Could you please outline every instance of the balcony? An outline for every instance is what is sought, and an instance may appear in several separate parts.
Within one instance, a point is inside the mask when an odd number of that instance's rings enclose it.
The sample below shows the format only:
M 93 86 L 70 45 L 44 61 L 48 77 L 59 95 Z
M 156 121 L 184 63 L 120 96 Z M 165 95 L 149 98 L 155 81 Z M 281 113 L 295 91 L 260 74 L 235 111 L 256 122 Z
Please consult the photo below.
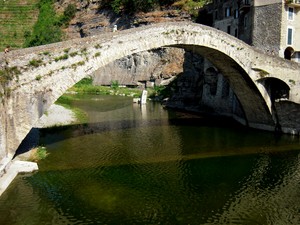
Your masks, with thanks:
M 289 6 L 296 7 L 300 7 L 300 0 L 285 0 L 285 4 L 287 4 Z
M 240 13 L 247 12 L 248 12 L 251 6 L 250 1 L 248 0 L 243 0 L 245 1 L 241 1 L 239 9 Z

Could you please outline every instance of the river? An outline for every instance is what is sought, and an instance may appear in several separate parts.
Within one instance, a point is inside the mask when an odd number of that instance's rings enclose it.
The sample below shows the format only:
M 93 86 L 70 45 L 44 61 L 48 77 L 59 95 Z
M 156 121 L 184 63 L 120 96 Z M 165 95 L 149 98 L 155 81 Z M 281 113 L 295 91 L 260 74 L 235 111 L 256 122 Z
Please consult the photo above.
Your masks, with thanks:
M 83 224 L 167 224 L 173 225 L 202 224 L 253 224 L 279 225 L 300 224 L 300 151 L 299 138 L 290 136 L 276 136 L 271 133 L 244 128 L 225 118 L 216 119 L 164 109 L 160 104 L 149 102 L 142 107 L 133 103 L 131 98 L 111 96 L 79 96 L 72 104 L 88 113 L 89 123 L 39 130 L 39 144 L 45 146 L 50 154 L 38 163 L 40 170 L 33 174 L 20 174 L 0 198 L 0 225 Z

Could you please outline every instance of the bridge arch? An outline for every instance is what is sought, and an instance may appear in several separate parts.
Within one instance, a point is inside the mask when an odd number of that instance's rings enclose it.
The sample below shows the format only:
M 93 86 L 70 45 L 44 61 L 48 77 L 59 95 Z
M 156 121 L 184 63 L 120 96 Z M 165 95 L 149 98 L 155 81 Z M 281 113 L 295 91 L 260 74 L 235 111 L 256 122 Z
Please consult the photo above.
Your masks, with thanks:
M 289 46 L 290 47 L 287 47 L 284 51 L 284 58 L 288 60 L 291 60 L 294 53 L 295 52 L 293 48 Z
M 274 103 L 274 101 L 277 101 L 282 99 L 286 100 L 289 99 L 290 92 L 290 88 L 289 85 L 280 79 L 271 77 L 266 77 L 268 78 L 263 78 L 258 80 L 258 82 L 262 84 L 265 88 L 269 96 L 272 103 Z
M 9 96 L 4 95 L 2 103 L 1 122 L 6 125 L 5 130 L 1 130 L 1 134 L 6 135 L 0 139 L 5 141 L 5 145 L 1 145 L 0 157 L 6 155 L 13 156 L 15 150 L 35 123 L 43 114 L 66 90 L 85 77 L 104 66 L 113 61 L 134 53 L 162 47 L 180 47 L 203 56 L 213 63 L 218 70 L 226 77 L 244 109 L 246 119 L 244 123 L 251 127 L 274 130 L 274 122 L 269 108 L 257 85 L 258 74 L 251 72 L 253 67 L 258 68 L 263 68 L 271 74 L 276 77 L 278 71 L 290 69 L 290 65 L 273 57 L 268 58 L 265 54 L 259 52 L 246 44 L 227 34 L 212 28 L 197 24 L 187 23 L 163 23 L 160 24 L 106 34 L 38 47 L 13 51 L 5 55 L 0 53 L 0 57 L 5 63 L 1 68 L 16 68 L 20 72 L 6 87 L 2 87 L 2 91 L 9 86 Z M 281 69 L 273 70 L 280 61 Z

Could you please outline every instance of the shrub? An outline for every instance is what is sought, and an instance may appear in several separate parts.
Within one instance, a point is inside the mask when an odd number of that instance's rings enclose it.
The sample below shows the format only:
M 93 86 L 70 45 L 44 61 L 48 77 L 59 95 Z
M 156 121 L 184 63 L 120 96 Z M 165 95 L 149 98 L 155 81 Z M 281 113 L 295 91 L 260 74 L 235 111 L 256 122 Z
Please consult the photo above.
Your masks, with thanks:
M 29 47 L 42 45 L 56 42 L 61 41 L 62 33 L 57 23 L 57 17 L 55 12 L 53 8 L 53 1 L 51 0 L 40 0 L 39 5 L 38 3 L 39 9 L 39 14 L 37 22 L 34 27 L 31 35 L 27 36 L 25 43 L 25 47 Z
M 60 26 L 62 25 L 67 26 L 71 20 L 72 19 L 73 19 L 75 15 L 77 10 L 75 5 L 73 4 L 69 4 L 64 11 L 63 15 L 60 17 L 58 22 Z
M 43 61 L 39 59 L 38 60 L 34 59 L 33 58 L 30 62 L 29 60 L 29 66 L 36 67 L 40 67 L 38 66 L 42 65 Z

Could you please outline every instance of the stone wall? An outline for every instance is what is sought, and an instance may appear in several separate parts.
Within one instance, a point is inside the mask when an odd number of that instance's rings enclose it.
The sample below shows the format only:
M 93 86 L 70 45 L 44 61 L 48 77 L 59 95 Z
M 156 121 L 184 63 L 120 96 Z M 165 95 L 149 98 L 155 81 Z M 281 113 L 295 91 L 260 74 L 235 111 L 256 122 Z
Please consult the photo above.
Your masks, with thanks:
M 279 123 L 283 132 L 292 134 L 299 135 L 300 131 L 300 105 L 292 102 L 286 101 L 277 101 L 279 102 L 275 102 L 275 105 L 278 117 Z
M 278 56 L 279 52 L 280 41 L 281 29 L 280 31 L 281 24 L 282 14 L 281 16 L 282 8 L 282 3 L 277 3 L 275 4 L 266 5 L 262 6 L 254 7 L 253 33 L 253 37 L 252 44 L 257 48 L 267 53 L 270 53 Z

